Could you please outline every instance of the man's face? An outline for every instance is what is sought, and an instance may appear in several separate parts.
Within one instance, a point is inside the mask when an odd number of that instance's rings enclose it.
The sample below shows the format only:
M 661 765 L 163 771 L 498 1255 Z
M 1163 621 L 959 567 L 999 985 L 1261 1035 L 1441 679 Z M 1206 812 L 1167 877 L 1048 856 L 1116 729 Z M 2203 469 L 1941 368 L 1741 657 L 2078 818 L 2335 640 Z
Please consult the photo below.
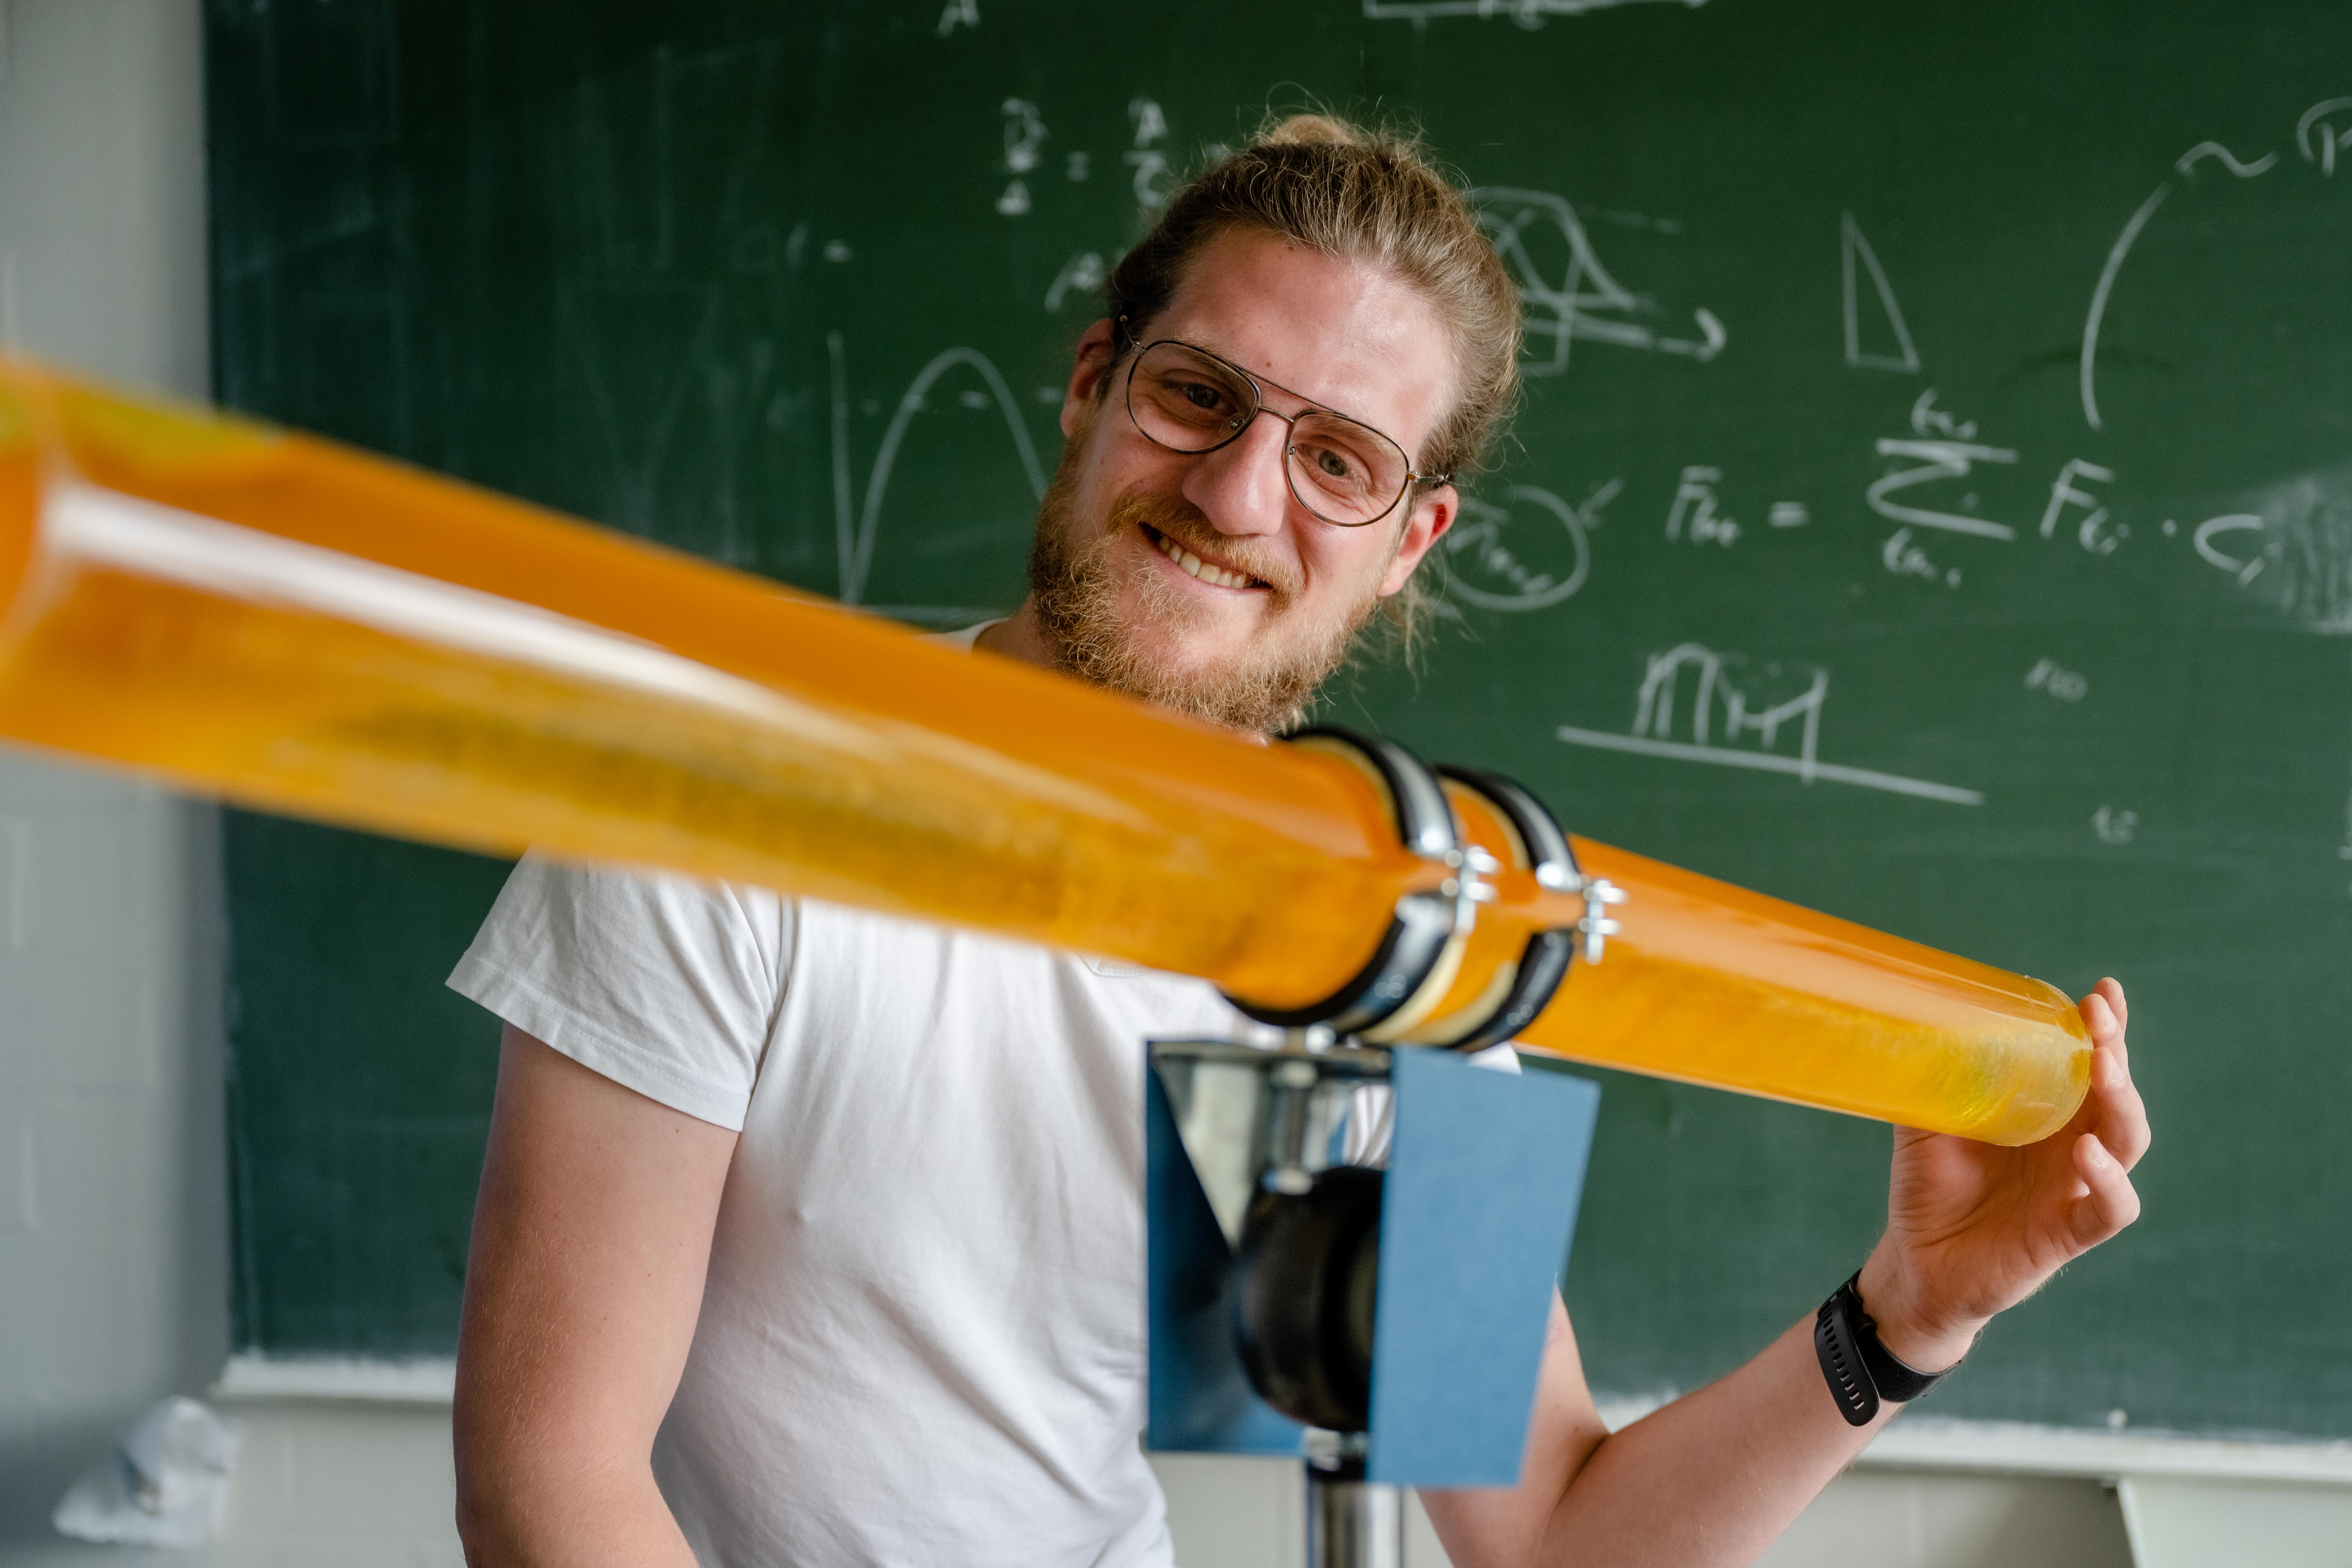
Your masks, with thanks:
M 1217 451 L 1187 456 L 1145 438 L 1126 411 L 1127 357 L 1115 360 L 1110 322 L 1097 322 L 1082 340 L 1061 416 L 1067 446 L 1041 513 L 1030 578 L 1039 628 L 1058 662 L 1074 673 L 1152 701 L 1246 729 L 1268 730 L 1288 723 L 1345 653 L 1381 596 L 1397 592 L 1454 514 L 1450 487 L 1415 494 L 1379 522 L 1346 528 L 1319 520 L 1295 497 L 1284 469 L 1289 426 L 1263 415 Z M 1454 364 L 1448 337 L 1434 310 L 1416 289 L 1376 265 L 1324 257 L 1259 231 L 1228 230 L 1196 254 L 1162 315 L 1134 329 L 1146 341 L 1171 337 L 1211 351 L 1258 377 L 1269 409 L 1293 415 L 1313 405 L 1345 415 L 1394 437 L 1419 467 L 1427 439 L 1446 410 Z

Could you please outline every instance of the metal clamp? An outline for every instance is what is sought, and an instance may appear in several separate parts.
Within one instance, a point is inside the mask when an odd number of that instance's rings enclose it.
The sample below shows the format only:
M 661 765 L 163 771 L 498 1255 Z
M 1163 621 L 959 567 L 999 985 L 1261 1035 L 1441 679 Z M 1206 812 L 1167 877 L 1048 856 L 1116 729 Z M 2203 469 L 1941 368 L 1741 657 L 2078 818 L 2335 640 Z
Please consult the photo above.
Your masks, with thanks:
M 1584 963 L 1601 963 L 1607 937 L 1620 933 L 1621 924 L 1606 915 L 1607 907 L 1625 901 L 1625 892 L 1603 878 L 1582 874 L 1569 837 L 1550 811 L 1531 793 L 1506 776 L 1476 770 L 1442 765 L 1438 773 L 1480 796 L 1515 834 L 1537 883 L 1552 891 L 1584 895 L 1585 913 L 1573 926 L 1535 932 L 1529 939 L 1510 987 L 1486 1018 L 1449 1045 L 1457 1051 L 1475 1051 L 1508 1039 L 1535 1020 L 1563 984 L 1580 946 Z
M 1317 727 L 1292 732 L 1285 740 L 1333 752 L 1357 764 L 1386 796 L 1402 847 L 1418 857 L 1443 864 L 1454 873 L 1435 891 L 1400 898 L 1386 933 L 1367 966 L 1332 994 L 1298 1009 L 1266 1008 L 1227 995 L 1236 1008 L 1258 1022 L 1290 1028 L 1322 1024 L 1342 1036 L 1360 1034 L 1391 1016 L 1414 996 L 1436 968 L 1447 949 L 1474 921 L 1476 904 L 1495 896 L 1479 868 L 1485 856 L 1466 853 L 1437 773 L 1405 748 L 1392 742 L 1337 728 Z
M 1558 890 L 1570 890 L 1583 884 L 1569 838 L 1553 816 L 1536 796 L 1507 776 L 1444 764 L 1438 773 L 1482 797 L 1513 831 L 1539 885 Z M 1456 1051 L 1474 1052 L 1507 1040 L 1533 1021 L 1552 998 L 1568 972 L 1576 945 L 1571 934 L 1562 931 L 1542 931 L 1530 937 L 1509 989 L 1486 1018 L 1449 1046 Z

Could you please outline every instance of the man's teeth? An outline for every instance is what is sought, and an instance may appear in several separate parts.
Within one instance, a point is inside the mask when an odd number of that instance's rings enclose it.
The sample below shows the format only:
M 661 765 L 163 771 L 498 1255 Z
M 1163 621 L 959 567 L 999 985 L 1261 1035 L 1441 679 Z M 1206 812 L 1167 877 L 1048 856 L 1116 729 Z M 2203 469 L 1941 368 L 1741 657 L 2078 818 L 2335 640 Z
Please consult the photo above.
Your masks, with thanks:
M 1192 552 L 1183 549 L 1168 537 L 1155 532 L 1154 540 L 1162 553 L 1197 578 L 1221 587 L 1240 589 L 1251 586 L 1255 579 L 1203 562 Z

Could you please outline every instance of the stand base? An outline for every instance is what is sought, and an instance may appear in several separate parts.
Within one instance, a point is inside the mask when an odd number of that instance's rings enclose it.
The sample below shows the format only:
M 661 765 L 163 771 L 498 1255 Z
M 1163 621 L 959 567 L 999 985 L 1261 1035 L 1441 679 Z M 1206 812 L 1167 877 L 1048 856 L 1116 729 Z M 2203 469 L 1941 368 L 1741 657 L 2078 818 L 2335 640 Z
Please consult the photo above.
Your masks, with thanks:
M 1401 1488 L 1365 1480 L 1361 1457 L 1339 1457 L 1335 1464 L 1310 1458 L 1305 1466 L 1307 1533 L 1306 1560 L 1307 1568 L 1403 1568 L 1403 1506 Z

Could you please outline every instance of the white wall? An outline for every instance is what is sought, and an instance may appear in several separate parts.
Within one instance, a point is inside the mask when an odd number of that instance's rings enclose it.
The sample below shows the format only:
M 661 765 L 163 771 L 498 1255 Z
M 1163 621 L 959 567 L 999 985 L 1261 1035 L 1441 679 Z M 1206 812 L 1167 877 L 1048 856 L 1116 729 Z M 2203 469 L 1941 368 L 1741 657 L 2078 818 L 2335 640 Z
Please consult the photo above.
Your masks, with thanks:
M 47 1515 L 72 1474 L 100 1454 L 119 1421 L 167 1391 L 202 1391 L 226 1352 L 227 1291 L 216 823 L 211 811 L 154 788 L 0 748 L 0 1559 L 50 1538 Z M 0 0 L 0 336 L 22 350 L 119 380 L 201 397 L 207 391 L 199 0 Z

